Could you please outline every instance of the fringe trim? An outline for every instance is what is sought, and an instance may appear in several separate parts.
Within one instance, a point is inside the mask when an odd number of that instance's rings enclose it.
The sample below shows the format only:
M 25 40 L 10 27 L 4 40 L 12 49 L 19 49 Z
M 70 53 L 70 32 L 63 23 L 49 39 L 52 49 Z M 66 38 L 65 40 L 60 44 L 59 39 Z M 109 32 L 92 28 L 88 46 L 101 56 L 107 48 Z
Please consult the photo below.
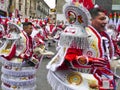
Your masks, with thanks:
M 53 89 L 54 90 L 74 90 L 66 86 L 58 79 L 56 79 L 58 78 L 54 76 L 56 75 L 53 75 L 52 71 L 49 70 L 48 72 L 47 79 L 49 83 Z
M 20 80 L 22 81 L 18 80 L 19 81 L 16 80 L 7 78 L 2 74 L 1 78 L 2 82 L 12 85 L 19 86 L 26 86 L 35 84 L 36 80 L 36 78 L 31 79 L 27 80 Z M 18 78 L 19 78 L 19 77 L 18 76 Z
M 77 37 L 70 35 L 61 34 L 60 41 L 60 45 L 62 46 L 76 48 L 83 49 L 88 48 L 88 41 L 87 37 Z
M 31 69 L 17 71 L 13 70 L 11 70 L 7 69 L 2 66 L 2 69 L 1 70 L 3 74 L 7 74 L 8 75 L 20 77 L 25 76 L 31 76 L 36 74 L 36 69 L 31 70 L 33 69 L 29 70 Z
M 18 87 L 17 90 L 36 90 L 36 85 L 30 86 L 32 85 L 25 87 Z M 14 88 L 10 87 L 11 88 L 7 87 L 2 83 L 1 87 L 2 89 L 3 90 L 16 90 Z
M 22 65 L 22 63 L 17 63 L 10 61 L 9 61 L 6 59 L 2 57 L 0 57 L 0 62 L 5 65 L 8 65 L 14 67 L 21 67 Z
M 89 82 L 89 78 L 90 78 L 94 78 L 92 74 L 92 77 L 91 74 L 82 73 L 77 71 L 71 70 L 72 69 L 68 70 L 63 70 L 65 71 L 61 70 L 59 72 L 59 70 L 55 72 L 53 72 L 49 70 L 47 77 L 47 79 L 49 83 L 53 89 L 54 90 L 92 90 L 89 86 L 88 82 Z M 77 85 L 73 83 L 70 84 L 68 80 L 67 81 L 67 76 L 71 74 L 74 73 L 76 73 L 76 76 L 78 72 L 79 74 L 82 78 L 82 82 L 80 83 L 78 84 L 80 85 Z M 90 77 L 88 78 L 86 77 Z
M 76 48 L 83 49 L 89 48 L 88 37 L 88 35 L 82 26 L 74 25 L 70 25 L 66 27 L 63 33 L 61 33 L 60 40 L 59 42 L 61 46 L 68 47 Z

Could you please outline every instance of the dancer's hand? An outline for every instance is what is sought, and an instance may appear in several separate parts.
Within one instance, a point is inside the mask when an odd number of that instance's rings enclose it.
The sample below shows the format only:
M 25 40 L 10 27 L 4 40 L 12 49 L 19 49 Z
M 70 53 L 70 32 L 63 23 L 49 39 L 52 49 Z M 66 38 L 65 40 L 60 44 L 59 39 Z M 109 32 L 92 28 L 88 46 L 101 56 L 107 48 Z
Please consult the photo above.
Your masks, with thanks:
M 94 67 L 102 67 L 106 66 L 109 62 L 109 61 L 103 58 L 93 58 L 89 57 L 89 61 L 93 66 Z

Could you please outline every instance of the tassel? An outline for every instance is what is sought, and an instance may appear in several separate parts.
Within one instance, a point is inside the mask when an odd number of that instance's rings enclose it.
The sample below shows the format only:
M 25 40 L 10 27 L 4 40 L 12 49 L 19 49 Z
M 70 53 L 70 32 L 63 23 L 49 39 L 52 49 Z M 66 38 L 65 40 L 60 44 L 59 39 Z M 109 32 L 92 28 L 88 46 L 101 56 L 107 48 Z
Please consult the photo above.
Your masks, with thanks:
M 70 35 L 67 36 L 61 35 L 60 42 L 61 47 L 62 46 L 75 48 L 82 49 L 88 48 L 88 47 L 87 44 L 88 46 L 87 39 L 83 37 L 83 39 L 81 36 L 81 38 L 69 36 Z
M 70 26 L 66 27 L 66 28 L 62 34 L 61 34 L 59 43 L 60 43 L 61 46 L 65 47 L 69 47 L 81 49 L 85 49 L 89 47 L 88 41 L 88 37 L 86 32 L 85 32 L 84 28 L 76 25 L 72 25 L 74 26 Z
M 53 90 L 74 90 L 66 86 L 58 79 L 56 78 L 59 78 L 55 76 L 53 72 L 49 70 L 48 72 L 47 79 Z

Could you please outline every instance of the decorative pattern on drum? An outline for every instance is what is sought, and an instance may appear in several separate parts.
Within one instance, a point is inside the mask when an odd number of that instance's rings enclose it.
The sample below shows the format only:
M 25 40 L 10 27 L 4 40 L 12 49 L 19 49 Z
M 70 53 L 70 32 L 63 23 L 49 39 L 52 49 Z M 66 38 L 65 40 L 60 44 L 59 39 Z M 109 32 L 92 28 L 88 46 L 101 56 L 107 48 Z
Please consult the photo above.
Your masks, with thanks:
M 73 72 L 69 74 L 68 73 L 67 79 L 70 84 L 79 85 L 81 84 L 83 80 L 81 75 L 79 73 Z

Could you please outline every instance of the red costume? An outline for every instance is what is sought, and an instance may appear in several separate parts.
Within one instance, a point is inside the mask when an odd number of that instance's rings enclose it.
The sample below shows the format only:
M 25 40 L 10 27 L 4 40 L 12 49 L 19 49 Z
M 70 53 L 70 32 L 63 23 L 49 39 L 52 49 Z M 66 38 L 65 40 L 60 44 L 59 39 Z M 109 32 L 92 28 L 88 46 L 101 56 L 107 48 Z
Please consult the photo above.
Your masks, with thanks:
M 3 37 L 6 38 L 1 48 L 0 49 L 0 59 L 3 65 L 2 64 L 1 72 L 2 70 L 1 79 L 2 83 L 1 84 L 1 89 L 8 90 L 13 89 L 17 89 L 24 90 L 22 89 L 31 90 L 29 89 L 35 90 L 36 86 L 35 84 L 36 76 L 35 78 L 36 69 L 37 65 L 34 62 L 36 62 L 34 57 L 33 56 L 33 50 L 32 38 L 27 36 L 27 35 L 24 30 L 23 32 L 22 30 L 21 34 L 19 28 L 16 24 L 12 23 L 7 24 L 9 25 L 13 28 L 11 28 L 8 35 Z M 33 64 L 33 63 L 34 63 L 34 67 Z M 24 63 L 25 62 L 27 63 Z
M 89 39 L 90 47 L 91 48 L 85 51 L 88 56 L 97 57 L 96 59 L 98 58 L 102 58 L 106 60 L 106 61 L 103 62 L 107 62 L 105 66 L 103 63 L 103 68 L 98 69 L 94 75 L 99 81 L 100 89 L 101 90 L 107 90 L 103 88 L 105 87 L 100 87 L 104 85 L 103 84 L 104 80 L 102 80 L 102 76 L 105 74 L 109 76 L 109 75 L 113 77 L 113 76 L 110 71 L 111 70 L 110 67 L 110 60 L 112 57 L 114 53 L 114 50 L 112 41 L 108 35 L 104 32 L 101 32 L 100 34 L 91 26 L 90 26 L 86 28 L 86 33 L 87 31 L 88 35 L 91 35 Z M 108 87 L 110 87 L 112 90 L 114 87 L 113 85 Z M 112 82 L 114 82 L 113 78 L 110 82 L 112 85 Z
M 18 51 L 17 52 L 17 56 L 18 56 L 23 59 L 28 59 L 32 56 L 33 52 L 33 47 L 32 40 L 31 36 L 28 37 L 26 33 L 23 31 L 22 31 L 20 35 L 21 39 L 20 40 L 20 46 Z

